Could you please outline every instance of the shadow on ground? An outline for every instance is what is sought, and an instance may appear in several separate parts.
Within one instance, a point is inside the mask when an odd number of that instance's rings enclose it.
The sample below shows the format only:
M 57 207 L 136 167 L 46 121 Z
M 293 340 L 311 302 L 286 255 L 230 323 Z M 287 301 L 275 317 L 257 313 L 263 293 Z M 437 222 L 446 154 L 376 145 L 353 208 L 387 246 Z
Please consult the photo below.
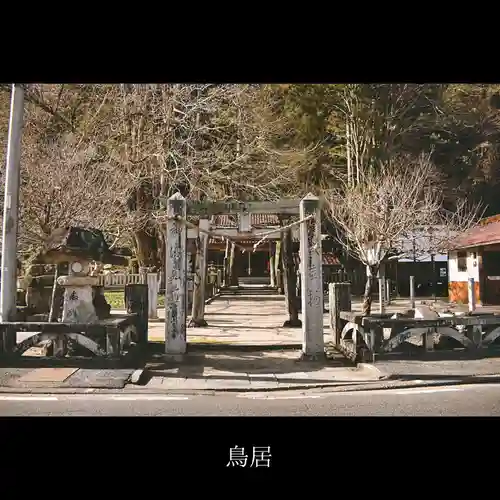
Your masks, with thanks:
M 384 379 L 393 382 L 409 382 L 418 380 L 420 385 L 424 382 L 444 383 L 477 382 L 496 383 L 500 381 L 500 347 L 494 345 L 488 349 L 468 350 L 461 348 L 439 351 L 426 352 L 422 347 L 412 345 L 411 347 L 406 346 L 406 351 L 389 353 L 377 356 L 374 366 L 384 375 Z
M 282 350 L 253 350 L 249 352 L 233 350 L 218 350 L 202 351 L 190 350 L 180 361 L 170 360 L 164 361 L 164 345 L 149 345 L 150 356 L 140 385 L 146 385 L 154 377 L 183 379 L 181 378 L 197 379 L 240 380 L 247 381 L 250 374 L 254 381 L 268 381 L 270 376 L 280 375 L 280 382 L 300 383 L 301 379 L 295 377 L 287 379 L 286 374 L 312 373 L 329 368 L 353 369 L 355 365 L 338 353 L 330 353 L 325 360 L 313 361 L 301 359 L 301 351 L 296 349 Z M 324 383 L 325 379 L 307 375 L 307 384 Z
M 398 351 L 376 354 L 376 360 L 381 362 L 402 361 L 417 361 L 421 363 L 436 361 L 451 361 L 472 360 L 493 359 L 500 358 L 500 346 L 496 344 L 484 349 L 473 349 L 469 350 L 462 347 L 458 347 L 449 349 L 436 349 L 432 351 L 426 351 L 423 346 L 405 342 L 398 346 Z

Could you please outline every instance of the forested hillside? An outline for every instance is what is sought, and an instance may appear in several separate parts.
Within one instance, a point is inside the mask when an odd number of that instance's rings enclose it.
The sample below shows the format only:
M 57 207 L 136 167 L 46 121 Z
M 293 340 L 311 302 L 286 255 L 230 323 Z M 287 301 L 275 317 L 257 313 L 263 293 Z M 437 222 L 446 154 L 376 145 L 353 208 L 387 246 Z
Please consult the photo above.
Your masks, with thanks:
M 27 85 L 23 144 L 20 242 L 22 251 L 28 253 L 55 227 L 72 224 L 102 228 L 109 236 L 110 242 L 133 247 L 141 265 L 159 266 L 162 259 L 162 242 L 155 217 L 158 195 L 169 195 L 178 190 L 188 197 L 198 199 L 276 199 L 280 197 L 300 196 L 311 190 L 319 194 L 347 183 L 357 183 L 369 171 L 391 171 L 394 158 L 427 154 L 440 175 L 448 206 L 452 209 L 457 199 L 484 200 L 489 215 L 500 212 L 499 184 L 500 180 L 500 85 L 482 84 L 370 84 L 182 85 L 178 84 L 128 85 L 51 85 Z M 4 170 L 9 110 L 10 86 L 3 86 L 0 95 L 0 132 L 3 138 L 0 164 Z

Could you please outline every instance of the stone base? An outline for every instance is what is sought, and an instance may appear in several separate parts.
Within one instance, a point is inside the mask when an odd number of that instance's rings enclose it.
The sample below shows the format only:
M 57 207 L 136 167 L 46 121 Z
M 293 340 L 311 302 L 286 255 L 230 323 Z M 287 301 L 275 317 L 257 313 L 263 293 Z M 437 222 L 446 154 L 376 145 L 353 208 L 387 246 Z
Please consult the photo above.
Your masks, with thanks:
M 190 327 L 208 327 L 208 324 L 206 320 L 204 319 L 198 319 L 196 320 L 192 318 L 189 322 L 187 326 Z
M 184 361 L 186 354 L 164 354 L 162 357 L 165 362 L 172 362 L 181 363 Z
M 314 354 L 307 354 L 303 352 L 302 351 L 301 357 L 300 355 L 299 361 L 316 362 L 322 362 L 326 361 L 326 352 Z
M 302 327 L 302 321 L 299 319 L 289 319 L 284 322 L 283 325 L 284 328 L 298 328 Z

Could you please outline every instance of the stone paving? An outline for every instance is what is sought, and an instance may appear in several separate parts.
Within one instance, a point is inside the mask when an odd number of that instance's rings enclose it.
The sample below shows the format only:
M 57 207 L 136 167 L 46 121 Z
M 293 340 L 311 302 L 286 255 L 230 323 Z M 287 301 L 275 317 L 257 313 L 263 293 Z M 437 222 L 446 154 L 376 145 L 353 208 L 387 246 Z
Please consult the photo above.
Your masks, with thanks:
M 301 328 L 283 328 L 283 324 L 288 318 L 284 296 L 267 296 L 263 301 L 257 295 L 243 300 L 239 297 L 235 298 L 221 297 L 206 306 L 205 318 L 209 326 L 201 328 L 187 328 L 188 343 L 211 343 L 263 346 L 275 345 L 280 346 L 287 345 L 300 347 L 302 342 L 301 333 Z M 159 310 L 160 321 L 149 323 L 149 341 L 164 341 L 164 310 Z M 324 321 L 325 341 L 331 341 L 328 314 L 324 314 Z
M 205 318 L 209 326 L 202 328 L 187 328 L 188 343 L 225 344 L 263 346 L 300 346 L 302 342 L 301 328 L 283 328 L 283 324 L 288 318 L 284 296 L 278 295 L 265 297 L 253 296 L 221 296 L 206 305 Z M 149 321 L 149 340 L 155 342 L 162 342 L 164 338 L 164 309 L 158 309 L 159 320 Z M 401 312 L 410 308 L 409 299 L 396 299 L 386 308 L 386 312 Z M 454 311 L 466 310 L 466 306 L 450 306 L 447 302 L 440 300 L 434 303 L 431 299 L 418 299 L 417 304 L 422 302 L 431 303 L 442 311 L 451 307 Z M 329 313 L 324 313 L 324 338 L 326 343 L 332 340 L 329 324 Z M 354 298 L 352 302 L 352 311 L 361 313 L 362 307 L 362 299 Z M 492 312 L 499 311 L 499 307 L 493 308 L 484 307 L 479 310 L 486 312 Z M 378 312 L 378 304 L 374 302 L 371 309 L 374 313 Z M 325 295 L 324 307 L 328 310 L 328 297 Z
M 160 354 L 146 365 L 140 386 L 127 386 L 131 390 L 143 390 L 175 392 L 220 390 L 227 391 L 279 390 L 305 388 L 353 383 L 367 383 L 379 380 L 380 376 L 379 372 L 368 367 L 356 368 L 338 353 L 331 353 L 327 360 L 314 362 L 300 360 L 300 351 L 286 350 L 288 351 L 248 352 L 189 352 L 181 362 L 164 361 Z

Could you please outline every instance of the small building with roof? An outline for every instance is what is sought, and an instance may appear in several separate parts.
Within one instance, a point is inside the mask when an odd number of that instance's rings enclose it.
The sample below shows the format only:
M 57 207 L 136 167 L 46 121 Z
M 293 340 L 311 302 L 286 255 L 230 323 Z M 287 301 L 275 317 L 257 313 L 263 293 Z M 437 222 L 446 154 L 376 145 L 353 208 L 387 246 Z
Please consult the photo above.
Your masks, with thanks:
M 465 232 L 454 241 L 449 254 L 448 263 L 449 285 L 449 301 L 464 304 L 468 302 L 468 282 L 470 278 L 474 278 L 474 292 L 477 305 L 500 305 L 500 214 L 488 218 L 482 219 L 478 225 Z
M 264 214 L 252 213 L 249 218 L 248 225 L 243 232 L 241 228 L 240 214 L 228 215 L 215 215 L 210 218 L 211 229 L 218 234 L 223 234 L 237 241 L 239 246 L 248 250 L 243 256 L 238 251 L 235 265 L 235 270 L 239 278 L 269 282 L 270 278 L 270 259 L 273 254 L 276 242 L 281 240 L 280 225 L 279 217 L 274 214 Z M 326 280 L 330 280 L 330 275 L 339 271 L 342 267 L 335 248 L 328 242 L 323 242 L 323 270 Z M 226 241 L 220 238 L 210 237 L 208 244 L 208 262 L 213 264 L 217 267 L 222 267 L 226 250 Z M 295 225 L 292 229 L 292 245 L 295 262 L 299 261 L 299 227 Z M 254 235 L 256 234 L 273 230 L 277 230 L 276 234 L 272 234 L 260 245 L 254 250 L 254 244 L 261 238 Z M 194 255 L 196 248 L 192 245 L 188 245 L 189 251 Z M 191 222 L 195 221 L 196 217 L 191 217 Z M 292 216 L 291 220 L 297 219 Z

